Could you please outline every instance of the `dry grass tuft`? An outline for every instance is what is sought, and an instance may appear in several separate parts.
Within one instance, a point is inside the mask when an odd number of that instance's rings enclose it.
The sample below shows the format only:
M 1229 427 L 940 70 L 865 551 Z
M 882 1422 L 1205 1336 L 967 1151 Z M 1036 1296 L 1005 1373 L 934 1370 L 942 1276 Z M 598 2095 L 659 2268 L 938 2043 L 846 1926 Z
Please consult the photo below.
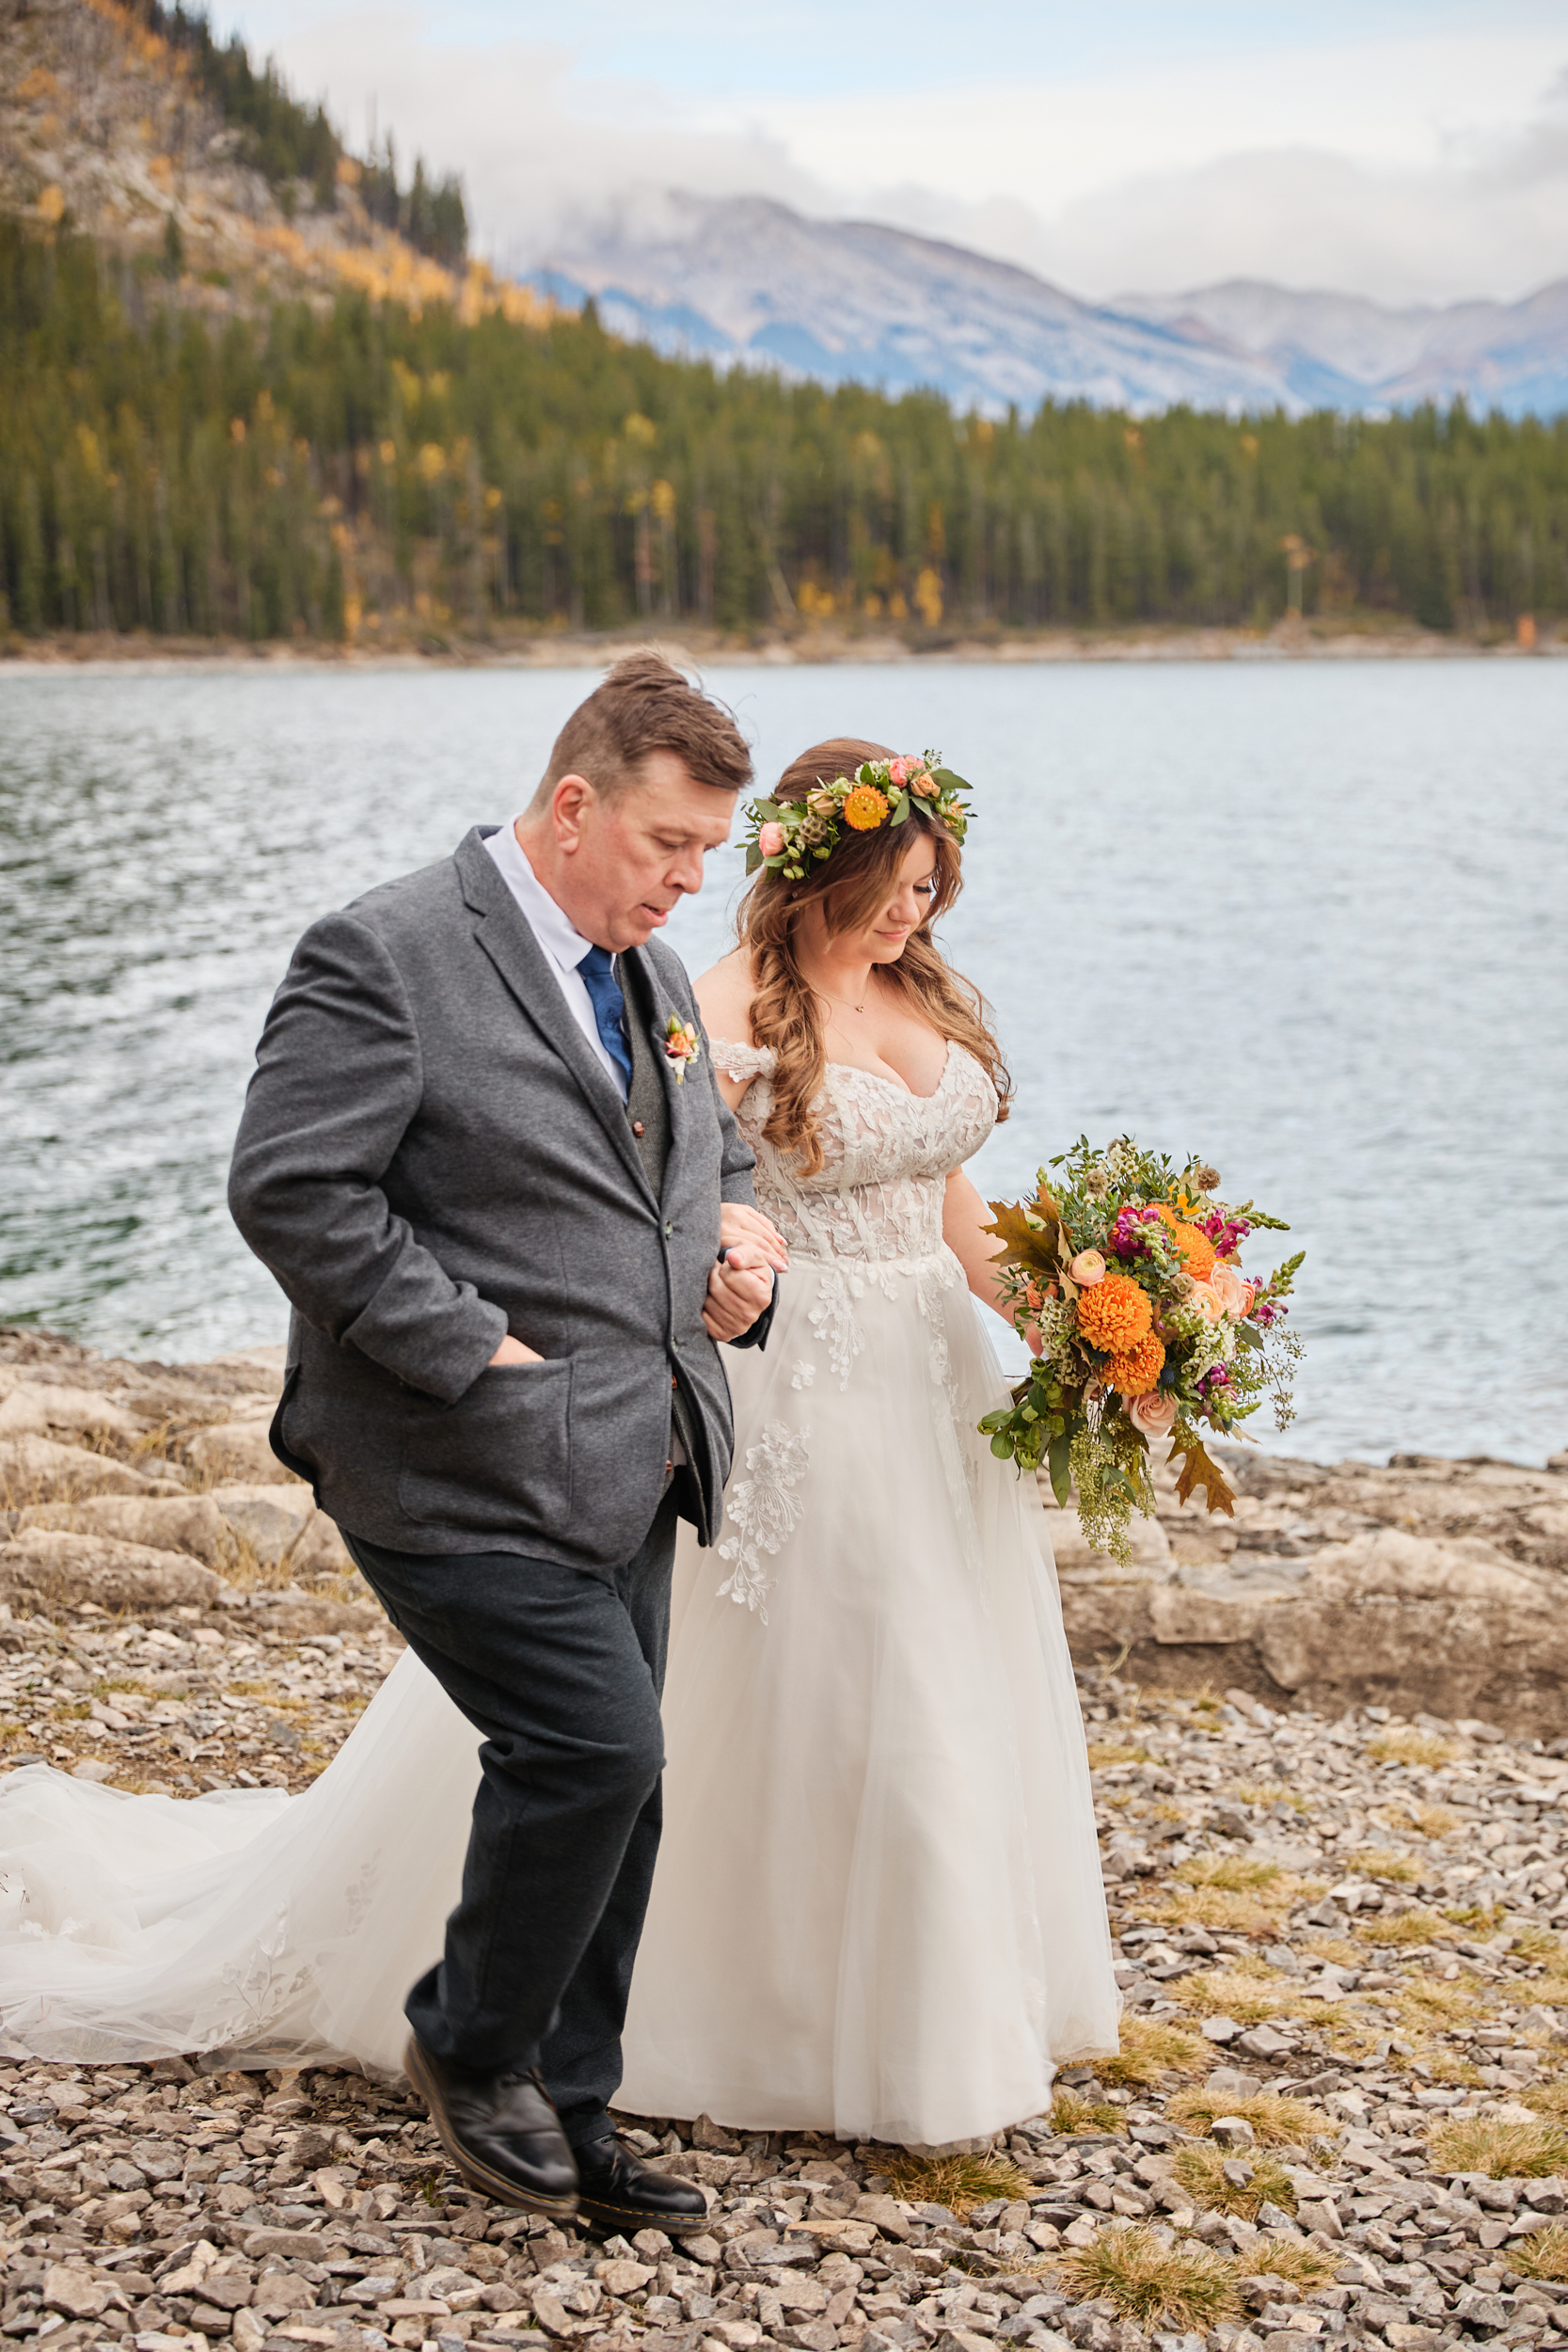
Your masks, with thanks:
M 1465 1817 L 1454 1809 L 1439 1804 L 1426 1804 L 1411 1803 L 1405 1808 L 1409 1819 L 1420 1833 L 1429 1839 L 1439 1839 L 1463 1827 Z
M 1232 1793 L 1244 1803 L 1266 1806 L 1282 1804 L 1295 1811 L 1306 1811 L 1308 1800 L 1284 1783 L 1239 1782 L 1233 1785 Z
M 1415 1973 L 1406 1978 L 1396 1993 L 1367 1995 L 1384 2008 L 1392 2007 L 1406 2024 L 1424 2033 L 1434 2027 L 1473 2021 L 1487 2006 L 1477 1981 L 1461 1976 L 1451 1981 Z
M 1263 2203 L 1273 2203 L 1292 2214 L 1296 2204 L 1295 2191 L 1284 2168 L 1271 2155 L 1255 2152 L 1233 2154 L 1208 2140 L 1181 2147 L 1173 2158 L 1173 2175 L 1198 2205 L 1255 2222 Z
M 1124 2017 L 1121 2024 L 1121 2047 L 1118 2054 L 1097 2062 L 1097 2073 L 1105 2083 L 1119 2087 L 1152 2086 L 1165 2074 L 1191 2074 L 1206 2070 L 1213 2063 L 1213 2047 L 1204 2040 L 1173 2025 L 1136 2017 Z
M 1410 1726 L 1393 1726 L 1367 1741 L 1366 1753 L 1374 1759 L 1434 1767 L 1451 1760 L 1462 1752 L 1457 1743 Z
M 1392 1919 L 1357 1921 L 1353 1922 L 1353 1934 L 1389 1947 L 1430 1943 L 1448 1932 L 1446 1923 L 1437 1913 L 1417 1906 Z
M 924 2158 L 906 2152 L 893 2156 L 886 2167 L 895 2195 L 912 2202 L 942 2205 L 961 2218 L 977 2206 L 1000 2197 L 1012 2201 L 1029 2196 L 1033 2185 L 1018 2168 L 1006 2158 L 970 2154 Z
M 1331 1962 L 1343 1967 L 1360 1969 L 1365 1965 L 1365 1953 L 1349 1938 L 1330 1933 L 1316 1932 L 1302 1940 L 1299 1947 L 1306 1955 L 1321 1962 Z
M 1413 1883 L 1422 1876 L 1422 1866 L 1407 1853 L 1382 1847 L 1370 1846 L 1354 1850 L 1344 1857 L 1346 1877 L 1353 1875 L 1402 1885 Z
M 1178 1880 L 1191 1885 L 1237 1892 L 1253 1892 L 1275 1883 L 1284 1875 L 1279 1865 L 1238 1856 L 1195 1856 L 1180 1865 L 1175 1874 Z
M 1568 2125 L 1568 2079 L 1534 2086 L 1518 2094 L 1522 2102 L 1542 2115 L 1558 2119 Z
M 1523 2277 L 1568 2282 L 1568 2224 L 1554 2222 L 1541 2231 L 1510 2244 L 1508 2258 L 1511 2265 Z
M 1480 2118 L 1441 2123 L 1429 2137 L 1429 2152 L 1434 2170 L 1452 2172 L 1481 2172 L 1495 2179 L 1544 2177 L 1568 2169 L 1568 2132 L 1552 2123 L 1518 2124 Z
M 1104 2297 L 1124 2316 L 1148 2330 L 1162 2323 L 1183 2331 L 1205 2335 L 1224 2318 L 1238 2316 L 1241 2309 L 1235 2266 L 1227 2258 L 1190 2242 L 1178 2248 L 1167 2247 L 1151 2228 L 1134 2226 L 1101 2230 L 1092 2245 L 1057 2260 L 1055 2267 L 1069 2292 L 1087 2300 Z
M 1091 1769 L 1100 1769 L 1124 1763 L 1149 1761 L 1149 1752 L 1145 1746 L 1102 1740 L 1089 1740 L 1087 1746 L 1087 1757 Z
M 1182 2127 L 1209 2132 L 1217 2117 L 1235 2115 L 1250 2123 L 1261 2147 L 1299 2144 L 1330 2128 L 1327 2118 L 1305 2101 L 1264 2092 L 1220 2102 L 1206 2092 L 1185 2091 L 1175 2093 L 1166 2106 L 1169 2120 Z
M 1060 2134 L 1104 2133 L 1124 2134 L 1127 2128 L 1125 2110 L 1112 2104 L 1089 2101 L 1070 2090 L 1063 2090 L 1055 2094 L 1050 2112 L 1052 2130 Z
M 219 1570 L 231 1587 L 242 1591 L 263 1590 L 280 1587 L 291 1581 L 286 1564 L 262 1561 L 249 1536 L 231 1527 L 227 1532 Z
M 1173 1927 L 1199 1925 L 1212 1931 L 1260 1935 L 1274 1932 L 1282 1915 L 1290 1909 L 1302 1891 L 1299 1882 L 1289 1881 L 1262 1890 L 1241 1893 L 1211 1886 L 1202 1888 L 1172 1883 L 1162 1897 L 1148 1904 L 1142 1915 L 1149 1923 Z
M 1446 1909 L 1444 1915 L 1452 1925 L 1465 1931 L 1465 1934 L 1478 1941 L 1487 1941 L 1500 1930 L 1505 1915 L 1501 1905 L 1456 1904 Z
M 1306 2292 L 1327 2283 L 1337 2268 L 1336 2259 L 1326 2255 L 1318 2248 L 1300 2240 L 1280 2238 L 1267 2241 L 1245 2258 L 1246 2275 L 1270 2275 L 1291 2280 Z
M 1522 1929 L 1514 1939 L 1513 1949 L 1527 1962 L 1539 1963 L 1549 1968 L 1568 1968 L 1568 1958 L 1562 1940 L 1544 1928 L 1531 1924 Z
M 1169 1994 L 1188 2012 L 1202 2015 L 1227 2014 L 1243 2024 L 1256 2024 L 1287 2011 L 1293 1996 L 1293 1979 L 1261 1967 L 1256 1975 L 1250 1969 L 1200 1971 L 1174 1981 L 1166 1988 Z

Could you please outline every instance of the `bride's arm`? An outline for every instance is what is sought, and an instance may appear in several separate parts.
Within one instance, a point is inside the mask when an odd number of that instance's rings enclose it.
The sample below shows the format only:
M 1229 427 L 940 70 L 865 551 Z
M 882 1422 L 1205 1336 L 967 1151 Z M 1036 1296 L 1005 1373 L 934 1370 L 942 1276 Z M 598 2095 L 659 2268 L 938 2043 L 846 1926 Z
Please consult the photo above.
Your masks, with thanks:
M 946 1180 L 942 1222 L 943 1239 L 961 1263 L 972 1294 L 1011 1325 L 1015 1324 L 1014 1311 L 998 1285 L 995 1261 L 1000 1245 L 995 1235 L 983 1230 L 993 1221 L 991 1211 L 960 1168 L 952 1171 Z M 1024 1333 L 1033 1353 L 1038 1353 L 1038 1336 L 1031 1330 Z

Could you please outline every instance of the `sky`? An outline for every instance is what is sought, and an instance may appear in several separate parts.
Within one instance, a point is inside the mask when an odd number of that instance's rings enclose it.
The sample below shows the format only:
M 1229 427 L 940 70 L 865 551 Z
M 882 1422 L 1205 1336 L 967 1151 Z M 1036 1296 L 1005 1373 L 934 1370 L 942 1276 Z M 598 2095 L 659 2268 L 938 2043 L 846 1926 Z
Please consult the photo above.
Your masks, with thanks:
M 1568 0 L 1322 0 L 1310 12 L 1276 0 L 1126 0 L 1115 8 L 1049 0 L 678 0 L 661 11 L 631 0 L 577 0 L 568 10 L 533 0 L 442 0 L 438 8 L 365 6 L 355 0 L 214 0 L 214 21 L 277 58 L 303 95 L 322 96 L 355 148 L 372 117 L 438 169 L 463 172 L 478 248 L 504 266 L 532 266 L 559 234 L 646 185 L 772 196 L 817 216 L 879 219 L 1019 262 L 1085 297 L 1169 293 L 1246 276 L 1402 303 L 1518 297 L 1568 272 Z

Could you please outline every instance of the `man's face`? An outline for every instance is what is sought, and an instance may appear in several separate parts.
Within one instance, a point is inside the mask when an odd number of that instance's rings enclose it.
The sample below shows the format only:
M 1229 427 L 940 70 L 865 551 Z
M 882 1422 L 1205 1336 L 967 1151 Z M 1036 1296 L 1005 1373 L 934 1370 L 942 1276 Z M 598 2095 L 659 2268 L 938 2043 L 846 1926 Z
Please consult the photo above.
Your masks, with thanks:
M 738 795 L 694 780 L 679 755 L 661 750 L 644 756 L 639 781 L 610 801 L 575 777 L 561 780 L 552 807 L 560 903 L 582 936 L 614 953 L 643 943 L 664 923 L 681 896 L 702 888 L 705 853 L 727 840 Z

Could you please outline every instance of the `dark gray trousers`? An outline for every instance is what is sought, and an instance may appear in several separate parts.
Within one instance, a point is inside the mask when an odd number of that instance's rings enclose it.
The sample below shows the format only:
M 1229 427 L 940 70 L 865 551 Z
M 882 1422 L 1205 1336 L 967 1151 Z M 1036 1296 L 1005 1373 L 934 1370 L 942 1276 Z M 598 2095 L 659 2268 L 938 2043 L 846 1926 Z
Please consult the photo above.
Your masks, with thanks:
M 404 2009 L 418 2039 L 437 2057 L 482 2071 L 538 2066 L 574 2147 L 610 2130 L 607 2108 L 621 2081 L 621 2032 L 660 1836 L 663 1748 L 659 1707 L 665 1667 L 677 1512 L 674 1488 L 668 1489 L 635 1558 L 603 1578 L 512 1552 L 427 1556 L 393 1551 L 345 1534 L 348 1548 L 397 1629 L 484 1740 L 460 1900 L 448 1921 L 443 1960 L 412 1988 Z

